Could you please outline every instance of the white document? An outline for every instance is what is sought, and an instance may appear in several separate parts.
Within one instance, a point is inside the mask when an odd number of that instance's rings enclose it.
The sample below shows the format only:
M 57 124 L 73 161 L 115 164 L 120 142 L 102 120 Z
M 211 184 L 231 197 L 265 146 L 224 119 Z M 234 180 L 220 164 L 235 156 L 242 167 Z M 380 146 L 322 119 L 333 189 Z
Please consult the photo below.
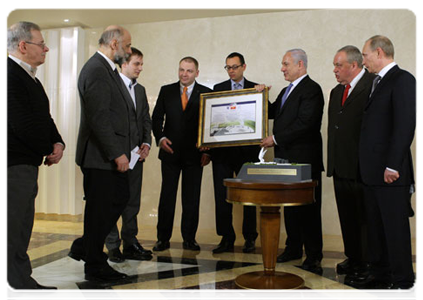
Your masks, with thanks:
M 129 166 L 130 169 L 132 170 L 138 161 L 140 156 L 137 152 L 138 152 L 139 148 L 137 145 L 131 152 L 131 156 Z
M 262 147 L 258 157 L 259 159 L 259 161 L 260 163 L 264 163 L 265 162 L 264 157 L 264 156 L 267 151 L 267 149 L 263 147 Z

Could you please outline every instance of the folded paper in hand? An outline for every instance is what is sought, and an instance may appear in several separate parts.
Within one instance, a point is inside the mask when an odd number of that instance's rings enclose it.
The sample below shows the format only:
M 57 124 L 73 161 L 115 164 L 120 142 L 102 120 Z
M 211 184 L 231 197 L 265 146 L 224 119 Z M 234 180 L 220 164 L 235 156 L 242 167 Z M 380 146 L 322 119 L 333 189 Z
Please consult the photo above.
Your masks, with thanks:
M 137 152 L 138 152 L 139 148 L 137 145 L 131 152 L 131 156 L 130 161 L 129 168 L 132 170 L 138 161 L 140 156 Z

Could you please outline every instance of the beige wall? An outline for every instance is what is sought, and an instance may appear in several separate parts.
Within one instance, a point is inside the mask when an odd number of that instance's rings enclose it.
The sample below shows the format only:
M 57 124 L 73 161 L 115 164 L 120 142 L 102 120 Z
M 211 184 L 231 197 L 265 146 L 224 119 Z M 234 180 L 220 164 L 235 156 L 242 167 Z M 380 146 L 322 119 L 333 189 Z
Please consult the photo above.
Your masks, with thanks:
M 309 60 L 308 75 L 322 86 L 325 102 L 322 130 L 324 145 L 324 161 L 326 166 L 327 116 L 327 104 L 330 91 L 337 83 L 333 74 L 333 56 L 338 49 L 348 44 L 354 45 L 361 49 L 366 39 L 376 34 L 387 35 L 394 43 L 396 52 L 395 61 L 403 68 L 415 74 L 416 70 L 416 18 L 412 12 L 405 10 L 313 10 L 201 19 L 139 24 L 124 26 L 132 33 L 132 44 L 144 53 L 144 70 L 138 81 L 146 87 L 151 113 L 161 86 L 178 80 L 177 74 L 178 62 L 184 56 L 190 55 L 196 57 L 200 64 L 198 82 L 210 87 L 228 78 L 224 67 L 226 55 L 236 50 L 245 56 L 247 67 L 245 75 L 250 80 L 271 85 L 270 100 L 273 102 L 281 89 L 287 85 L 280 71 L 282 57 L 286 50 L 293 48 L 302 48 L 307 52 Z M 145 164 L 141 211 L 139 217 L 139 222 L 149 226 L 155 226 L 157 221 L 157 210 L 161 183 L 160 162 L 157 157 L 159 149 L 154 145 Z M 333 190 L 332 181 L 323 174 L 323 201 L 322 210 L 324 234 L 341 235 Z M 211 164 L 204 169 L 201 200 L 200 228 L 214 230 L 214 199 Z M 87 58 L 92 55 L 97 48 L 97 42 L 103 28 L 86 29 L 86 50 Z M 242 212 L 240 206 L 234 206 L 236 232 L 241 236 L 241 228 Z M 181 210 L 179 195 L 175 220 L 175 230 L 179 230 Z M 415 231 L 415 218 L 411 219 L 413 235 Z M 273 159 L 270 154 L 267 159 Z

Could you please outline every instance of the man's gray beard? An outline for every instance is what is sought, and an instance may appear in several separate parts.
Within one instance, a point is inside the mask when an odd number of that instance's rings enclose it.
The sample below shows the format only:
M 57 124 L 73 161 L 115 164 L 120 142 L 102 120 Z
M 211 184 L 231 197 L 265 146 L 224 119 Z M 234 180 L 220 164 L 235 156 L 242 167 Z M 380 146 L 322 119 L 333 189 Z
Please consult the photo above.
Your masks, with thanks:
M 123 64 L 123 62 L 127 61 L 130 56 L 130 54 L 124 53 L 124 55 L 123 56 L 118 53 L 117 52 L 114 56 L 114 63 L 118 64 L 119 66 Z

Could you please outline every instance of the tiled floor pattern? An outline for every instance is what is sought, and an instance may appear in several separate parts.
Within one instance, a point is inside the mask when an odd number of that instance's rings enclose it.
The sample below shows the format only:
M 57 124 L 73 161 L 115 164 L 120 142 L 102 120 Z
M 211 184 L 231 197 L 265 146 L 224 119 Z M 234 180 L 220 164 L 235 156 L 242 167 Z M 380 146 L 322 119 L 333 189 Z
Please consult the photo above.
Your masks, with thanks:
M 127 279 L 117 282 L 102 284 L 84 281 L 83 263 L 72 260 L 66 256 L 72 241 L 81 234 L 81 224 L 54 221 L 36 221 L 28 253 L 30 255 L 33 268 L 33 277 L 42 284 L 56 286 L 60 289 L 56 294 L 40 297 L 23 297 L 18 299 L 27 300 L 33 299 L 82 300 L 130 300 L 147 299 L 174 300 L 213 299 L 278 300 L 317 299 L 328 300 L 335 299 L 356 300 L 376 299 L 376 296 L 343 284 L 344 276 L 337 275 L 334 266 L 345 258 L 337 245 L 343 241 L 335 241 L 330 237 L 325 237 L 324 243 L 330 245 L 324 249 L 324 258 L 322 262 L 323 272 L 322 277 L 305 271 L 295 266 L 301 264 L 301 260 L 277 265 L 277 270 L 296 274 L 305 280 L 305 288 L 299 293 L 283 297 L 263 297 L 243 294 L 236 289 L 233 281 L 238 275 L 263 269 L 260 246 L 253 254 L 243 254 L 241 245 L 237 245 L 234 252 L 215 255 L 211 252 L 216 243 L 215 237 L 209 237 L 210 243 L 199 241 L 202 249 L 197 252 L 183 250 L 179 241 L 171 242 L 171 249 L 155 254 L 151 261 L 136 261 L 128 260 L 119 264 L 110 263 L 117 270 L 130 275 Z M 420 299 L 420 257 L 416 254 L 413 259 L 416 276 L 416 299 Z M 154 243 L 154 234 L 142 234 L 141 244 L 150 249 Z M 413 252 L 419 254 L 418 245 L 413 245 Z M 202 241 L 207 240 L 202 234 Z

